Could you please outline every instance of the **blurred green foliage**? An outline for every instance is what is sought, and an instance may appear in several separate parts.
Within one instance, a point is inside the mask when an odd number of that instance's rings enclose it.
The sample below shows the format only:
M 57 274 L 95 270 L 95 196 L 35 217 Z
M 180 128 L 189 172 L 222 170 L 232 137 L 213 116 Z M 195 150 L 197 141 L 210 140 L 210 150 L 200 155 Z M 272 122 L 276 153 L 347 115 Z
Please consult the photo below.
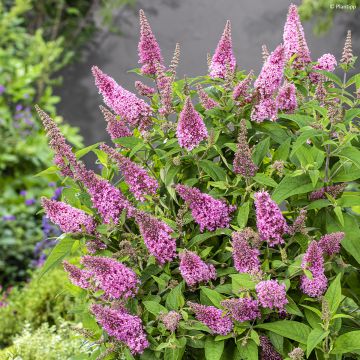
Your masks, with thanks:
M 352 6 L 356 8 L 360 6 L 360 0 L 303 0 L 299 8 L 299 13 L 302 20 L 307 21 L 315 18 L 313 30 L 315 34 L 320 35 L 328 31 L 332 27 L 334 18 L 339 11 L 348 11 L 350 14 L 355 12 Z
M 68 311 L 75 305 L 74 298 L 64 291 L 68 283 L 67 277 L 64 273 L 62 269 L 57 269 L 40 279 L 38 270 L 35 272 L 33 277 L 30 282 L 23 287 L 14 287 L 4 301 L 4 305 L 0 307 L 0 348 L 10 345 L 12 340 L 16 335 L 20 334 L 26 323 L 34 330 L 41 326 L 42 323 L 48 323 L 49 326 L 56 325 L 60 325 L 59 319 L 64 319 L 71 321 L 75 321 L 75 315 Z

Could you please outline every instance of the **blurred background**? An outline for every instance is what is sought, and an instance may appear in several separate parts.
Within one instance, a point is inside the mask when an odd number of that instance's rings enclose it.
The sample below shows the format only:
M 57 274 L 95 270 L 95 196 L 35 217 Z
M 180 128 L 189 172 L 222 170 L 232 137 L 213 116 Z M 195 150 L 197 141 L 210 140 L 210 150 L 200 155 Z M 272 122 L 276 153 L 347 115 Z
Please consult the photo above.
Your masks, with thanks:
M 227 19 L 231 20 L 234 49 L 239 69 L 248 72 L 253 69 L 257 75 L 262 65 L 261 46 L 265 43 L 271 52 L 282 40 L 282 33 L 290 1 L 219 0 L 0 0 L 0 359 L 44 360 L 67 359 L 87 359 L 88 349 L 75 333 L 74 328 L 79 322 L 76 310 L 69 312 L 69 308 L 77 308 L 77 297 L 69 295 L 69 284 L 62 270 L 57 269 L 39 280 L 39 271 L 61 232 L 41 213 L 40 196 L 58 199 L 64 189 L 54 173 L 51 154 L 41 125 L 34 111 L 34 104 L 38 104 L 53 117 L 75 149 L 108 139 L 103 118 L 98 107 L 102 102 L 94 84 L 90 69 L 95 64 L 130 91 L 134 91 L 135 74 L 127 72 L 138 65 L 137 45 L 139 32 L 138 9 L 144 9 L 167 63 L 171 60 L 176 42 L 180 43 L 181 50 L 180 65 L 177 72 L 179 77 L 201 75 L 207 73 L 207 54 L 213 54 Z M 347 30 L 352 30 L 354 55 L 360 54 L 360 0 L 296 0 L 306 33 L 306 38 L 314 60 L 326 53 L 332 53 L 340 60 Z

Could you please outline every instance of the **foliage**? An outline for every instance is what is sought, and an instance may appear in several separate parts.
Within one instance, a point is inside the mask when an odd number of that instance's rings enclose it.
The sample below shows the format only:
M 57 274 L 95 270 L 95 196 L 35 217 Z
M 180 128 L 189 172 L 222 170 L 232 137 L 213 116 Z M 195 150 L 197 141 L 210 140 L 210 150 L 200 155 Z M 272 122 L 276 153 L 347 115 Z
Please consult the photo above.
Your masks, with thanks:
M 359 101 L 360 78 L 358 74 L 347 80 L 324 69 L 322 61 L 312 62 L 303 57 L 306 46 L 301 24 L 288 24 L 287 28 L 297 49 L 282 69 L 283 50 L 280 45 L 267 59 L 261 74 L 250 89 L 251 76 L 247 78 L 242 71 L 232 71 L 226 57 L 234 64 L 231 47 L 230 26 L 228 22 L 211 64 L 217 75 L 175 81 L 176 56 L 168 71 L 164 70 L 161 55 L 144 14 L 140 12 L 142 29 L 143 50 L 157 50 L 141 56 L 143 65 L 155 54 L 158 62 L 133 71 L 140 75 L 147 70 L 145 81 L 155 80 L 158 92 L 138 83 L 137 88 L 150 97 L 150 106 L 121 87 L 94 66 L 93 71 L 97 84 L 106 104 L 120 116 L 115 117 L 103 109 L 116 149 L 94 145 L 74 154 L 63 142 L 52 120 L 39 109 L 39 113 L 50 135 L 56 155 L 63 158 L 56 172 L 67 188 L 61 199 L 76 209 L 54 202 L 43 202 L 47 215 L 57 224 L 72 230 L 62 236 L 44 266 L 44 274 L 70 254 L 81 254 L 81 261 L 63 264 L 75 286 L 70 291 L 84 302 L 79 310 L 91 341 L 105 339 L 100 348 L 115 360 L 117 355 L 130 359 L 246 359 L 293 358 L 294 351 L 312 359 L 356 358 L 359 353 L 360 242 L 359 213 Z M 101 177 L 86 169 L 79 158 L 92 150 L 102 167 Z M 124 126 L 132 129 L 134 136 L 115 136 L 114 128 L 123 130 Z M 246 301 L 248 309 L 233 313 L 229 305 Z M 340 65 L 346 72 L 354 63 L 355 57 L 345 65 Z M 155 191 L 151 177 L 160 185 Z M 193 107 L 198 94 L 202 102 Z M 196 188 L 190 190 L 178 184 Z M 237 96 L 232 97 L 235 85 Z M 296 7 L 289 10 L 296 15 Z M 140 318 L 145 332 L 139 326 Z
M 34 331 L 44 323 L 48 323 L 50 327 L 53 325 L 59 325 L 58 319 L 61 318 L 74 321 L 75 316 L 68 311 L 73 307 L 75 303 L 74 299 L 64 292 L 67 282 L 65 274 L 60 269 L 56 269 L 48 275 L 41 278 L 39 276 L 39 271 L 35 272 L 31 280 L 23 287 L 15 287 L 11 289 L 1 305 L 0 310 L 1 321 L 0 326 L 0 345 L 5 346 L 10 345 L 12 340 L 16 335 L 20 334 L 26 322 Z
M 54 189 L 48 186 L 48 181 L 40 177 L 34 177 L 34 174 L 50 164 L 48 147 L 36 117 L 33 117 L 33 104 L 36 102 L 46 107 L 53 114 L 55 110 L 54 106 L 60 99 L 53 94 L 53 86 L 59 83 L 59 79 L 53 79 L 52 75 L 61 69 L 68 61 L 68 54 L 63 48 L 63 41 L 59 38 L 49 41 L 44 40 L 42 28 L 37 28 L 32 35 L 27 31 L 24 23 L 27 15 L 32 6 L 30 1 L 18 0 L 9 8 L 2 2 L 0 6 L 0 83 L 1 87 L 0 102 L 0 186 L 1 190 L 0 213 L 2 220 L 0 224 L 0 284 L 5 286 L 25 278 L 27 267 L 34 257 L 34 245 L 44 237 L 41 228 L 42 215 L 35 215 L 39 209 L 39 199 L 41 195 L 53 196 Z M 81 146 L 81 138 L 77 134 L 77 130 L 67 125 L 63 125 L 62 129 L 76 146 Z
M 88 358 L 87 354 L 92 352 L 92 349 L 87 349 L 86 345 L 79 337 L 76 333 L 71 330 L 71 324 L 62 320 L 58 322 L 58 326 L 54 325 L 50 327 L 48 323 L 43 323 L 39 328 L 34 331 L 29 324 L 26 323 L 20 335 L 15 338 L 13 346 L 0 351 L 0 356 L 2 359 L 35 360 L 41 360 L 45 359 L 49 360 L 66 359 L 84 359 Z
M 334 2 L 330 0 L 320 0 L 316 1 L 308 0 L 303 0 L 299 8 L 299 12 L 303 20 L 307 21 L 315 18 L 314 33 L 319 35 L 324 33 L 328 31 L 333 25 L 334 18 L 338 12 L 347 11 L 353 13 L 359 5 L 359 1 L 346 0 L 342 0 Z

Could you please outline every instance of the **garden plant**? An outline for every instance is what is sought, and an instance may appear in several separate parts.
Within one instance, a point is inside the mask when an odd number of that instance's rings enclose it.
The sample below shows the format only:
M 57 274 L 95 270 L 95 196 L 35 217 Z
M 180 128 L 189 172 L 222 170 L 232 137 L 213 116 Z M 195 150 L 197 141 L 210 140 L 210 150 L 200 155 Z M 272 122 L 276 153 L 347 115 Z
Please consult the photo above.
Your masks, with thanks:
M 99 348 L 90 355 L 92 359 L 294 359 L 360 359 L 360 259 L 359 198 L 360 161 L 358 120 L 360 113 L 360 75 L 347 76 L 357 61 L 352 52 L 351 33 L 347 35 L 341 60 L 327 54 L 312 60 L 295 4 L 291 5 L 285 23 L 282 43 L 271 52 L 263 48 L 264 64 L 259 74 L 241 71 L 233 53 L 230 21 L 226 26 L 213 55 L 208 58 L 209 75 L 177 80 L 176 72 L 181 50 L 177 43 L 171 64 L 167 67 L 144 12 L 140 11 L 139 68 L 132 71 L 143 78 L 135 83 L 138 95 L 128 91 L 95 65 L 92 69 L 96 85 L 106 106 L 100 106 L 113 145 L 99 144 L 74 152 L 52 118 L 37 105 L 37 110 L 46 130 L 57 166 L 43 171 L 43 175 L 56 173 L 64 188 L 61 201 L 43 198 L 42 203 L 45 213 L 63 232 L 41 271 L 45 274 L 61 262 L 69 276 L 68 290 L 82 303 L 76 308 L 84 323 L 83 333 L 88 341 L 98 344 Z M 91 151 L 96 154 L 101 174 L 87 168 L 81 158 Z

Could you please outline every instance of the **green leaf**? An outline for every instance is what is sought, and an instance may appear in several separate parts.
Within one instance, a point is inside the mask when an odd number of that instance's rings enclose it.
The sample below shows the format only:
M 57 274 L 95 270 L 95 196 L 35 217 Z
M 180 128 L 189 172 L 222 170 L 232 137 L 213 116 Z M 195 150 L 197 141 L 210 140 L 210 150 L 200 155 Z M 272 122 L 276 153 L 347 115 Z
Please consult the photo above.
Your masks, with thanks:
M 338 155 L 339 157 L 343 157 L 349 160 L 355 165 L 359 168 L 360 168 L 360 151 L 355 148 L 351 146 L 350 146 L 341 150 Z
M 214 180 L 217 181 L 222 181 L 226 179 L 226 171 L 216 163 L 213 162 L 209 160 L 200 160 L 199 163 L 199 167 Z
M 333 81 L 340 87 L 342 87 L 342 81 L 338 76 L 331 72 L 324 70 L 314 70 L 314 72 L 316 72 L 326 76 L 329 79 Z
M 139 138 L 133 137 L 124 137 L 113 140 L 115 143 L 120 145 L 126 148 L 132 149 L 140 143 L 143 143 L 143 140 Z
M 337 276 L 332 282 L 329 287 L 324 296 L 327 301 L 332 315 L 334 315 L 336 312 L 343 298 L 341 290 L 341 274 L 338 274 Z
M 189 241 L 188 245 L 187 243 L 187 248 L 190 248 L 194 246 L 194 245 L 198 245 L 202 243 L 206 240 L 213 237 L 221 235 L 226 235 L 230 236 L 232 233 L 231 229 L 223 228 L 221 229 L 217 229 L 216 231 L 210 232 L 206 232 L 202 234 L 197 235 Z
M 232 290 L 234 294 L 238 294 L 241 289 L 255 290 L 255 283 L 251 278 L 250 274 L 244 273 L 241 274 L 234 274 L 230 275 L 230 276 L 232 280 Z
M 310 170 L 308 171 L 309 175 L 309 176 L 311 180 L 313 187 L 315 187 L 318 181 L 320 174 L 319 170 Z
M 256 165 L 260 165 L 267 154 L 269 150 L 270 143 L 270 139 L 267 137 L 256 145 L 252 156 L 253 160 Z
M 289 155 L 291 143 L 291 138 L 288 138 L 285 142 L 281 144 L 275 152 L 272 159 L 274 161 L 279 160 L 286 161 Z
M 145 307 L 147 311 L 156 316 L 157 316 L 161 313 L 162 313 L 166 314 L 168 311 L 166 308 L 157 302 L 153 301 L 144 301 L 143 304 Z
M 179 308 L 184 306 L 185 302 L 184 297 L 182 293 L 184 284 L 183 282 L 179 283 L 176 287 L 172 289 L 166 298 L 166 307 L 172 310 L 178 310 Z
M 280 114 L 280 119 L 287 119 L 295 122 L 298 126 L 300 128 L 307 126 L 309 126 L 313 121 L 312 117 L 308 115 L 296 114 Z
M 57 173 L 58 169 L 58 167 L 56 166 L 52 166 L 48 168 L 47 169 L 40 172 L 33 176 L 36 177 L 43 177 L 43 176 Z
M 91 145 L 80 150 L 75 153 L 77 159 L 79 159 L 81 158 L 91 151 L 95 149 L 99 146 L 100 143 L 96 143 L 96 144 Z
M 314 328 L 310 333 L 307 340 L 307 347 L 306 354 L 307 352 L 307 357 L 309 357 L 314 348 L 324 339 L 327 338 L 325 337 L 329 334 L 329 330 L 325 332 L 322 328 Z
M 288 305 L 287 303 L 285 307 L 287 312 L 288 313 L 293 314 L 301 317 L 305 316 L 303 314 L 292 298 L 288 296 L 287 298 L 288 300 Z
M 262 173 L 258 173 L 252 178 L 258 183 L 267 186 L 272 187 L 276 187 L 278 184 L 273 179 L 266 175 Z
M 337 218 L 342 226 L 344 226 L 344 219 L 342 209 L 340 206 L 335 206 L 334 211 L 336 215 Z
M 346 110 L 343 122 L 347 123 L 351 121 L 356 117 L 359 117 L 360 113 L 360 109 L 358 108 L 351 108 L 353 109 Z M 359 73 L 358 75 L 360 75 Z
M 342 354 L 354 351 L 359 351 L 360 349 L 360 330 L 356 331 L 349 332 L 339 336 L 335 341 L 334 347 L 332 351 L 330 352 L 333 354 Z
M 59 237 L 58 238 L 58 242 L 55 247 L 51 250 L 50 254 L 47 258 L 44 265 L 43 266 L 40 273 L 40 278 L 55 267 L 60 264 L 63 259 L 70 254 L 73 245 L 75 241 L 75 240 L 70 237 L 67 236 L 67 234 L 63 234 Z
M 262 324 L 256 326 L 256 328 L 259 328 L 271 331 L 277 334 L 295 341 L 305 344 L 307 343 L 307 339 L 310 333 L 311 329 L 310 327 L 302 323 L 294 321 L 286 320 L 281 320 L 283 321 L 278 321 L 270 323 Z
M 185 349 L 186 343 L 187 341 L 185 337 L 181 337 L 181 338 L 175 340 L 171 345 L 171 346 L 166 348 L 165 351 L 164 356 L 164 360 L 178 360 L 182 359 Z
M 289 175 L 285 176 L 279 184 L 275 189 L 272 195 L 272 199 L 279 204 L 291 196 L 305 193 L 310 192 L 314 187 L 310 181 L 307 175 L 304 174 L 299 176 L 293 177 Z
M 244 228 L 247 225 L 249 213 L 250 211 L 250 202 L 248 201 L 243 204 L 243 205 L 239 207 L 237 218 L 237 223 L 240 228 Z
M 344 231 L 345 237 L 341 242 L 341 246 L 345 248 L 345 249 L 350 255 L 354 257 L 356 261 L 360 264 L 360 231 L 358 223 L 356 219 L 351 215 L 345 213 L 343 214 L 344 220 L 344 226 L 342 226 L 337 222 L 334 219 L 330 214 L 327 215 L 326 222 L 326 227 L 328 232 Z
M 288 140 L 289 139 L 289 135 L 288 134 L 278 123 L 274 122 L 264 122 L 260 124 L 253 124 L 253 127 L 258 130 L 269 135 L 274 141 L 280 144 L 281 144 Z
M 253 340 L 249 340 L 246 344 L 247 345 L 243 346 L 241 341 L 239 341 L 236 343 L 240 356 L 242 360 L 258 360 L 258 347 L 254 341 Z
M 217 307 L 221 307 L 221 301 L 225 299 L 224 298 L 221 294 L 216 291 L 206 287 L 201 287 L 201 292 L 210 300 L 213 305 Z
M 225 342 L 223 341 L 214 341 L 214 340 L 213 336 L 208 336 L 205 341 L 205 359 L 208 360 L 220 360 L 224 349 L 224 346 Z

